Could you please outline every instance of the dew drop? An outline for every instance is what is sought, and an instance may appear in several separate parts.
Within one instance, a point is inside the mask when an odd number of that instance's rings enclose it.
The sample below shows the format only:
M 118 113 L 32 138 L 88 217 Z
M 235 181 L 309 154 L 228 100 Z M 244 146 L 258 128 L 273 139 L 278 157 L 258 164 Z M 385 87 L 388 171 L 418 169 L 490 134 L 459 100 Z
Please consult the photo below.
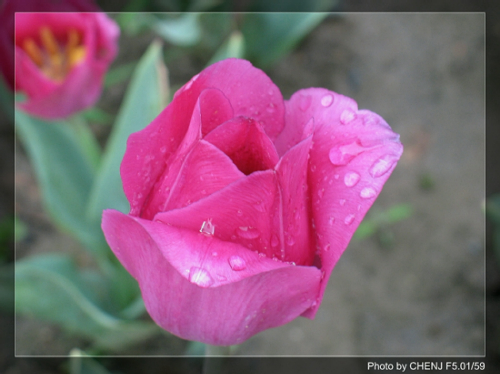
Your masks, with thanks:
M 374 162 L 369 171 L 370 175 L 374 178 L 377 178 L 382 176 L 388 172 L 390 170 L 397 160 L 396 156 L 391 154 L 387 154 L 376 161 Z
M 293 236 L 289 235 L 287 235 L 286 242 L 287 245 L 289 246 L 293 246 L 295 244 L 295 240 Z
M 240 218 L 243 214 L 241 210 L 237 210 L 237 216 L 240 216 Z
M 218 252 L 214 251 L 212 252 L 212 256 L 217 257 L 218 256 Z
M 209 287 L 214 283 L 214 281 L 210 274 L 204 269 L 197 267 L 191 267 L 189 273 L 189 281 L 199 286 L 204 288 Z
M 236 231 L 238 235 L 242 238 L 247 239 L 254 239 L 259 237 L 260 236 L 260 232 L 255 228 L 250 227 L 246 226 L 239 226 Z
M 337 145 L 331 148 L 329 154 L 329 158 L 332 164 L 341 166 L 347 164 L 355 157 L 359 154 L 365 151 L 365 148 L 358 145 L 355 140 L 354 142 L 347 144 Z
M 354 220 L 355 219 L 355 215 L 354 214 L 350 214 L 345 217 L 344 222 L 346 225 L 350 225 Z
M 333 225 L 335 221 L 335 217 L 331 216 L 328 221 L 329 225 Z
M 330 247 L 330 243 L 327 243 L 323 248 L 324 251 L 329 251 Z
M 343 206 L 345 205 L 346 201 L 346 199 L 340 199 L 339 202 L 340 205 Z
M 349 109 L 345 109 L 341 114 L 340 118 L 340 122 L 345 125 L 346 124 L 350 123 L 355 117 L 355 114 L 353 110 Z
M 167 147 L 166 146 L 162 146 L 160 149 L 161 153 L 165 153 L 167 149 Z
M 306 111 L 310 106 L 311 105 L 312 97 L 308 95 L 307 96 L 303 96 L 301 97 L 299 106 L 302 111 Z
M 215 227 L 212 223 L 210 218 L 209 220 L 203 222 L 201 226 L 200 233 L 202 233 L 208 235 L 214 235 Z
M 321 199 L 324 195 L 324 191 L 326 190 L 322 189 L 320 190 L 318 190 L 318 197 Z
M 258 201 L 254 206 L 256 210 L 260 212 L 264 212 L 266 211 L 266 207 L 264 202 L 262 201 Z
M 272 114 L 273 113 L 276 111 L 275 105 L 274 103 L 270 103 L 266 109 L 267 112 Z
M 331 106 L 331 105 L 333 102 L 333 96 L 329 94 L 326 95 L 321 98 L 321 102 L 322 106 L 327 107 Z
M 355 186 L 358 182 L 360 178 L 360 176 L 358 173 L 354 172 L 349 172 L 345 174 L 344 178 L 344 182 L 347 187 L 351 187 Z
M 273 247 L 277 247 L 279 244 L 279 240 L 276 234 L 273 234 L 271 240 L 271 246 Z
M 246 267 L 246 263 L 244 259 L 239 256 L 235 255 L 234 255 L 230 257 L 228 261 L 230 266 L 232 270 L 236 271 L 240 271 L 245 269 Z
M 366 199 L 374 197 L 376 195 L 376 191 L 371 187 L 364 187 L 360 192 L 360 197 Z
M 339 174 L 335 174 L 334 177 L 337 181 L 338 180 L 340 176 Z

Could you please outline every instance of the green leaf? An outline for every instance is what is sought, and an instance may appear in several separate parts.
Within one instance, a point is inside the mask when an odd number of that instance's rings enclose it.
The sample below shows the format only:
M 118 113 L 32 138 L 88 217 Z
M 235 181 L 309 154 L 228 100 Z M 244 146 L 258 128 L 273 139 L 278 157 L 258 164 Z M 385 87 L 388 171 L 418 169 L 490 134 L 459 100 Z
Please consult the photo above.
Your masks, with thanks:
M 102 253 L 106 247 L 104 239 L 100 229 L 100 221 L 88 221 L 85 216 L 89 194 L 93 183 L 95 171 L 95 163 L 85 145 L 87 140 L 82 139 L 82 131 L 68 123 L 62 122 L 47 122 L 31 117 L 20 111 L 16 111 L 16 124 L 17 134 L 25 147 L 35 171 L 46 209 L 56 224 L 64 230 L 69 232 L 95 253 Z
M 152 29 L 161 37 L 165 40 L 175 45 L 182 46 L 192 46 L 198 43 L 201 39 L 201 29 L 199 23 L 199 13 L 186 13 L 188 14 L 183 14 L 174 18 L 170 16 L 167 18 L 158 18 L 155 20 L 151 19 L 152 25 Z
M 103 310 L 99 302 L 102 297 L 103 289 L 107 290 L 106 283 L 101 282 L 98 289 L 89 284 L 69 256 L 57 254 L 47 254 L 24 259 L 16 262 L 15 277 L 15 298 L 16 312 L 59 324 L 68 331 L 91 339 L 96 347 L 108 350 L 117 351 L 129 345 L 151 336 L 159 331 L 158 327 L 152 323 L 140 321 L 129 321 L 118 318 Z
M 245 46 L 247 57 L 256 64 L 262 67 L 267 67 L 291 50 L 296 44 L 326 17 L 329 13 L 250 13 L 245 15 L 242 31 L 246 42 Z
M 329 12 L 339 4 L 339 0 L 310 0 L 306 1 L 302 0 L 275 0 L 271 1 L 267 0 L 253 0 L 251 6 L 251 11 L 262 12 Z
M 69 359 L 70 363 L 70 374 L 112 374 L 108 370 L 97 361 L 89 356 L 84 352 L 77 348 L 71 350 Z
M 123 190 L 120 174 L 120 164 L 125 152 L 127 140 L 131 133 L 139 131 L 148 125 L 160 112 L 166 105 L 168 86 L 166 75 L 166 68 L 161 59 L 161 43 L 153 42 L 139 62 L 130 83 L 105 150 L 100 167 L 91 191 L 87 206 L 86 215 L 91 221 L 101 220 L 102 210 L 112 208 L 126 213 L 129 209 L 129 205 Z
M 236 58 L 244 58 L 244 38 L 240 31 L 234 31 L 224 43 L 216 52 L 207 65 L 210 65 L 218 61 L 233 57 Z
M 113 68 L 109 70 L 105 77 L 104 84 L 105 87 L 110 87 L 110 86 L 124 82 L 131 77 L 132 74 L 137 65 L 137 61 L 133 61 Z

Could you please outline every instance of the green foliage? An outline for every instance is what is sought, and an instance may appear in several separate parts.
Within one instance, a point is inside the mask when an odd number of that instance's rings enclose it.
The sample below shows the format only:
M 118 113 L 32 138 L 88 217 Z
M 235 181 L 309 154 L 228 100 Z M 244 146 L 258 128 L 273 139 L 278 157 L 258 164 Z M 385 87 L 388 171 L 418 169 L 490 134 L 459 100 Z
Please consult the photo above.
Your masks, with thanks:
M 106 368 L 97 361 L 79 349 L 75 348 L 76 349 L 71 350 L 70 355 L 69 370 L 69 374 L 111 374 Z
M 15 276 L 16 311 L 25 315 L 30 315 L 60 324 L 68 331 L 90 338 L 95 346 L 110 351 L 117 351 L 131 344 L 151 336 L 159 331 L 156 325 L 148 322 L 126 320 L 118 318 L 105 311 L 104 307 L 109 296 L 109 289 L 105 278 L 97 272 L 84 272 L 77 268 L 74 262 L 69 256 L 58 254 L 48 254 L 25 259 L 16 263 Z M 95 287 L 96 282 L 100 283 L 99 287 Z
M 218 61 L 233 57 L 236 58 L 243 58 L 244 54 L 244 39 L 242 34 L 238 31 L 234 31 L 221 47 L 215 53 L 207 65 L 210 65 Z
M 100 221 L 103 209 L 114 209 L 124 212 L 129 210 L 128 202 L 124 194 L 120 174 L 120 164 L 125 152 L 127 140 L 131 133 L 141 130 L 153 120 L 166 105 L 167 97 L 167 87 L 165 67 L 161 61 L 161 46 L 160 42 L 154 42 L 149 48 L 138 64 L 126 93 L 124 101 L 121 107 L 111 134 L 108 140 L 101 164 L 92 187 L 85 212 L 88 219 Z
M 51 123 L 31 117 L 20 111 L 16 111 L 16 122 L 17 134 L 22 141 L 34 167 L 46 210 L 57 225 L 74 236 L 96 255 L 101 257 L 108 249 L 100 229 L 100 222 L 88 220 L 84 215 L 95 175 L 95 146 L 91 144 L 89 130 L 82 126 L 73 126 L 66 122 Z
M 261 67 L 268 67 L 286 54 L 306 35 L 324 19 L 329 14 L 325 13 L 250 13 L 245 15 L 242 28 L 242 32 L 245 38 L 246 53 L 246 57 L 256 64 Z

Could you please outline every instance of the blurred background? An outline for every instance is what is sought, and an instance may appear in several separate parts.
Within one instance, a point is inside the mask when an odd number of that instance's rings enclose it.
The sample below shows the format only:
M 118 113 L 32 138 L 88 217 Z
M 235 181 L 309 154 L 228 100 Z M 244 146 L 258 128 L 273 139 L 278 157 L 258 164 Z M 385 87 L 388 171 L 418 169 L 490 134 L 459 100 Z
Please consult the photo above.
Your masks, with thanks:
M 344 13 L 300 17 L 280 23 L 269 13 L 268 18 L 242 13 L 226 13 L 162 17 L 149 14 L 111 14 L 121 27 L 120 52 L 107 78 L 106 87 L 97 108 L 86 115 L 101 144 L 105 144 L 135 66 L 152 41 L 159 38 L 163 41 L 163 59 L 168 69 L 171 94 L 211 62 L 228 54 L 242 54 L 269 75 L 286 99 L 301 88 L 324 87 L 355 99 L 360 109 L 369 109 L 381 115 L 400 136 L 405 148 L 402 159 L 333 272 L 322 305 L 314 321 L 300 318 L 285 326 L 266 331 L 235 348 L 234 355 L 341 356 L 386 355 L 485 355 L 497 363 L 500 355 L 500 278 L 499 274 L 500 242 L 500 184 L 497 174 L 489 173 L 486 186 L 486 157 L 498 158 L 498 150 L 485 144 L 495 138 L 495 129 L 486 136 L 485 121 L 498 121 L 498 109 L 489 105 L 486 119 L 486 95 L 497 97 L 498 70 L 487 88 L 484 68 L 495 68 L 484 58 L 499 55 L 494 46 L 485 54 L 486 31 L 496 41 L 500 36 L 500 23 L 486 22 L 485 13 Z M 11 168 L 2 168 L 3 180 L 15 179 L 16 190 L 17 238 L 9 236 L 13 222 L 7 204 L 2 205 L 2 264 L 10 264 L 14 258 L 9 249 L 15 239 L 17 258 L 59 250 L 73 254 L 81 267 L 92 262 L 74 239 L 55 228 L 44 211 L 33 171 L 22 147 L 17 144 L 15 175 L 10 175 Z M 7 373 L 71 372 L 65 357 L 48 360 L 13 360 L 12 341 L 19 356 L 66 356 L 74 348 L 87 349 L 91 342 L 58 326 L 29 316 L 17 315 L 14 339 L 7 292 L 4 288 L 0 323 L 1 345 L 0 369 Z M 136 0 L 119 9 L 111 0 L 98 2 L 104 10 L 145 11 L 216 11 L 277 10 L 263 8 L 265 2 L 173 1 Z M 99 353 L 125 356 L 204 354 L 200 347 L 161 332 L 118 352 Z M 309 10 L 343 12 L 363 9 L 361 1 L 316 1 Z M 147 372 L 196 372 L 200 362 L 162 365 L 147 365 Z M 98 359 L 98 364 L 116 373 L 143 372 L 140 368 L 108 359 Z M 3 111 L 1 151 L 13 152 L 11 124 Z M 449 1 L 435 1 L 433 11 L 455 10 Z M 3 199 L 13 198 L 12 185 L 2 184 Z M 4 155 L 2 162 L 12 161 L 12 155 Z M 485 212 L 490 226 L 487 237 Z M 484 301 L 488 294 L 488 311 Z

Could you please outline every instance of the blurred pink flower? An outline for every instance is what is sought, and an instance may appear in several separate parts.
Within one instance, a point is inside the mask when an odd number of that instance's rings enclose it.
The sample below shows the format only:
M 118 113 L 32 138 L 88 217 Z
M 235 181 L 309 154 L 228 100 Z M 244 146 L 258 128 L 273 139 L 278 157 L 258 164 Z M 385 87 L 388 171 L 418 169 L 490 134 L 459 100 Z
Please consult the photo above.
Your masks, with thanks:
M 380 116 L 367 110 L 359 110 L 352 99 L 321 88 L 311 88 L 298 91 L 286 102 L 279 90 L 263 72 L 244 60 L 228 59 L 212 65 L 193 78 L 177 92 L 171 104 L 146 128 L 130 136 L 121 169 L 124 190 L 132 208 L 128 215 L 112 210 L 104 210 L 102 227 L 109 245 L 123 265 L 139 282 L 148 313 L 161 327 L 182 338 L 217 345 L 238 344 L 262 330 L 282 325 L 301 315 L 313 319 L 319 307 L 329 276 L 363 217 L 378 195 L 404 150 L 398 137 Z
M 8 57 L 3 60 L 1 67 L 7 82 L 13 87 L 11 64 L 15 55 L 15 89 L 26 96 L 26 101 L 19 104 L 22 109 L 33 115 L 48 119 L 60 119 L 91 106 L 96 102 L 101 92 L 103 77 L 118 50 L 117 40 L 119 35 L 119 27 L 103 13 L 72 13 L 67 11 L 89 11 L 98 9 L 89 1 L 31 1 L 23 2 L 6 1 L 2 5 L 0 20 L 4 20 L 7 24 L 0 38 L 0 49 Z M 18 12 L 15 16 L 15 34 L 12 38 L 10 28 L 13 12 Z M 35 11 L 45 11 L 49 13 L 32 13 Z

